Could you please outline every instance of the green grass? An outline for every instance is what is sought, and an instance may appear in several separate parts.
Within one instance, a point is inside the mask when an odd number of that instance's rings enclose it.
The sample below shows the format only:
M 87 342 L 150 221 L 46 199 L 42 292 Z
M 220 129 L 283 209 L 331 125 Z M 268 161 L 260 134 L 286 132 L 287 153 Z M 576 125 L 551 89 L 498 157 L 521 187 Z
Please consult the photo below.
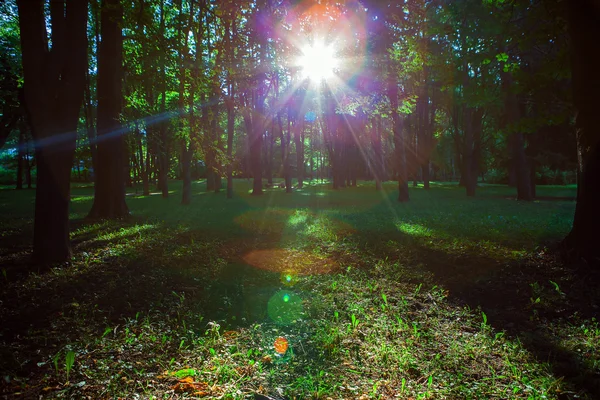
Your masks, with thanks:
M 11 397 L 174 398 L 199 397 L 244 399 L 256 392 L 299 399 L 474 398 L 593 398 L 598 392 L 600 326 L 593 316 L 599 293 L 551 253 L 544 245 L 560 240 L 571 228 L 575 187 L 538 187 L 539 202 L 525 203 L 514 201 L 514 190 L 499 185 L 481 185 L 475 198 L 468 198 L 456 184 L 433 184 L 431 191 L 411 187 L 411 202 L 402 205 L 395 201 L 394 183 L 386 183 L 384 192 L 375 192 L 372 182 L 360 182 L 358 187 L 334 191 L 316 182 L 289 195 L 280 189 L 268 189 L 262 197 L 251 196 L 246 180 L 237 180 L 235 199 L 227 200 L 224 194 L 205 193 L 205 183 L 194 182 L 192 206 L 180 206 L 180 182 L 170 182 L 170 198 L 129 189 L 127 201 L 133 218 L 125 221 L 88 221 L 84 219 L 92 204 L 93 187 L 75 184 L 71 203 L 73 262 L 42 271 L 29 264 L 34 191 L 0 190 L 1 256 L 0 317 L 0 394 Z M 290 345 L 284 354 L 277 353 L 273 342 L 283 336 Z

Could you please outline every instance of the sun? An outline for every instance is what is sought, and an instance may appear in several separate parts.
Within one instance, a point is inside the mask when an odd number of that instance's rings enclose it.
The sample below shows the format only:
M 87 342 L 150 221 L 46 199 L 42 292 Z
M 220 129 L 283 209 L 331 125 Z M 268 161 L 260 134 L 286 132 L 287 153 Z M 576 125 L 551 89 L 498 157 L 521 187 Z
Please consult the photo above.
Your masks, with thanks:
M 338 61 L 335 55 L 335 49 L 330 45 L 328 46 L 321 42 L 317 42 L 311 45 L 308 45 L 302 48 L 302 54 L 298 60 L 298 65 L 301 70 L 303 78 L 306 79 L 317 82 L 325 81 L 333 76 L 335 70 L 338 66 Z

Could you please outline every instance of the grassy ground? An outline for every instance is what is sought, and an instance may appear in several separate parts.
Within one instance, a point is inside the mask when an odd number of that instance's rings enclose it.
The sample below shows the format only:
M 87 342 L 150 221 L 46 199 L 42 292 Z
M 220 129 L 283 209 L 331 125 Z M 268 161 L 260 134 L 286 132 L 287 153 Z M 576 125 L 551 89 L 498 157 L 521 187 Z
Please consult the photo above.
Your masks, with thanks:
M 411 189 L 411 203 L 397 204 L 392 182 L 379 194 L 369 182 L 335 192 L 317 183 L 291 194 L 272 188 L 261 197 L 250 196 L 247 181 L 236 181 L 236 197 L 230 201 L 222 194 L 206 193 L 204 183 L 194 183 L 193 205 L 180 206 L 180 184 L 173 181 L 171 196 L 164 200 L 158 193 L 145 197 L 130 189 L 127 200 L 132 216 L 128 221 L 85 221 L 94 189 L 80 185 L 73 188 L 72 210 L 73 263 L 42 271 L 29 264 L 34 192 L 0 190 L 0 271 L 0 395 L 9 398 L 251 398 L 255 393 L 291 399 L 486 398 L 600 398 L 600 326 L 595 318 L 600 302 L 595 271 L 562 263 L 545 245 L 558 241 L 569 231 L 574 207 L 574 187 L 538 187 L 539 202 L 515 202 L 513 190 L 500 186 L 482 186 L 471 200 L 455 185 L 434 185 L 430 191 Z

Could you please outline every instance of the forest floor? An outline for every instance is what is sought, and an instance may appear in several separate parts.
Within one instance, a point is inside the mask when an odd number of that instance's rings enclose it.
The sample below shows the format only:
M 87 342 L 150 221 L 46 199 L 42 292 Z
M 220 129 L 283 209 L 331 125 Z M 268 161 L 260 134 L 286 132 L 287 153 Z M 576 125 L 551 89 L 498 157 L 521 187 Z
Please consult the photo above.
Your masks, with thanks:
M 132 218 L 122 221 L 92 221 L 84 219 L 92 203 L 93 187 L 75 184 L 72 195 L 72 239 L 74 251 L 72 263 L 42 269 L 30 264 L 34 191 L 0 190 L 0 398 L 245 398 L 332 399 L 431 399 L 504 398 L 551 399 L 600 398 L 600 304 L 599 273 L 590 267 L 563 263 L 551 246 L 569 232 L 574 208 L 575 187 L 538 187 L 539 201 L 525 203 L 514 200 L 514 189 L 482 184 L 475 198 L 467 198 L 463 189 L 451 184 L 434 184 L 430 191 L 411 187 L 409 204 L 396 203 L 395 183 L 389 182 L 379 194 L 370 182 L 333 192 L 328 185 L 315 182 L 287 195 L 280 189 L 267 189 L 262 197 L 250 196 L 248 182 L 239 179 L 234 200 L 226 200 L 225 194 L 206 193 L 204 182 L 194 182 L 192 205 L 180 206 L 180 182 L 172 182 L 168 200 L 155 193 L 145 197 L 130 188 L 127 199 Z

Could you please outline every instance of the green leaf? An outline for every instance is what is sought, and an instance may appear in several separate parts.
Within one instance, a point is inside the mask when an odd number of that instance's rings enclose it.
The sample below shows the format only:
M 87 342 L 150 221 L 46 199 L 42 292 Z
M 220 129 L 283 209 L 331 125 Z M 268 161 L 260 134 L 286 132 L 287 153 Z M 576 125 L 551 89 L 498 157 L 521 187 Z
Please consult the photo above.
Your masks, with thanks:
M 507 62 L 509 58 L 508 54 L 504 53 L 501 53 L 496 55 L 496 59 L 500 62 Z
M 183 369 L 176 371 L 172 372 L 172 375 L 180 379 L 183 378 L 190 376 L 196 376 L 197 374 L 196 370 L 191 368 L 185 368 L 187 369 Z

